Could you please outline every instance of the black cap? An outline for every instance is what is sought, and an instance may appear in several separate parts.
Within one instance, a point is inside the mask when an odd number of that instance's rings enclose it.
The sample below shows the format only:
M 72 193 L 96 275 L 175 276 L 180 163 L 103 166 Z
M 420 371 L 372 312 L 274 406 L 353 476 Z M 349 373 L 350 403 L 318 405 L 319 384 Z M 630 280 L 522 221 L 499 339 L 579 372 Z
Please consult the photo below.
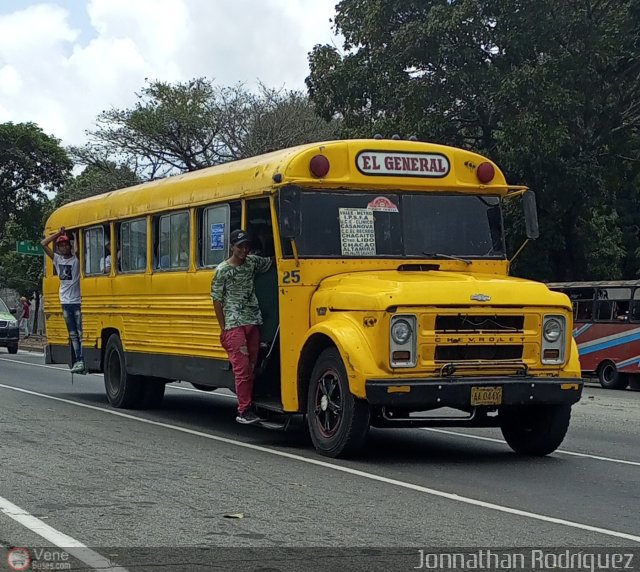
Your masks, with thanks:
M 249 235 L 246 231 L 241 229 L 238 229 L 231 232 L 230 237 L 230 244 L 233 246 L 239 245 L 252 242 Z

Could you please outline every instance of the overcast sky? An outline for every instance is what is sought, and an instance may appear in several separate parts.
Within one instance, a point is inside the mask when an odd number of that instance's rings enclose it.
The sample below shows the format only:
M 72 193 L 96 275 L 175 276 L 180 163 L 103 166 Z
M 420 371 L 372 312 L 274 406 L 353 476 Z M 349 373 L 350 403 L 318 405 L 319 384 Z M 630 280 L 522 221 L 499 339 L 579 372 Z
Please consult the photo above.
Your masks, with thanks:
M 330 19 L 334 16 L 336 0 L 52 0 L 48 2 L 28 0 L 0 0 L 0 123 L 33 121 L 66 144 L 83 143 L 85 130 L 93 127 L 96 116 L 104 109 L 130 106 L 146 78 L 173 82 L 198 77 L 214 78 L 218 85 L 231 85 L 240 81 L 253 88 L 259 80 L 271 87 L 304 89 L 304 79 L 308 73 L 307 54 L 316 43 L 341 43 L 333 37 Z

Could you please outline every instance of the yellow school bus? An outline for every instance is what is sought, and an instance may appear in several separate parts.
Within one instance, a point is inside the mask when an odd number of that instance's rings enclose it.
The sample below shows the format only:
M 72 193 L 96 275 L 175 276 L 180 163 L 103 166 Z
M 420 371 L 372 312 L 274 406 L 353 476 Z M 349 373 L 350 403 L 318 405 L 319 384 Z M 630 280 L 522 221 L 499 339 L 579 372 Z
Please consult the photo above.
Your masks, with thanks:
M 313 443 L 321 455 L 351 456 L 363 447 L 369 428 L 444 426 L 500 427 L 511 449 L 525 455 L 546 455 L 560 446 L 568 428 L 572 403 L 578 402 L 583 388 L 576 345 L 572 337 L 572 309 L 568 298 L 539 283 L 510 277 L 501 212 L 505 201 L 521 201 L 529 238 L 538 236 L 534 196 L 524 187 L 510 186 L 494 162 L 469 151 L 424 142 L 374 139 L 334 141 L 305 145 L 135 186 L 65 205 L 53 213 L 46 224 L 47 235 L 64 226 L 76 239 L 80 258 L 85 361 L 91 371 L 104 372 L 106 393 L 111 406 L 129 408 L 158 406 L 169 381 L 186 380 L 199 389 L 235 388 L 210 296 L 210 284 L 217 265 L 228 256 L 229 231 L 243 227 L 252 234 L 254 253 L 275 257 L 276 267 L 255 282 L 264 320 L 254 399 L 261 413 L 285 417 L 305 413 Z M 46 363 L 68 363 L 70 357 L 67 333 L 57 297 L 58 283 L 48 259 L 44 281 L 48 338 Z

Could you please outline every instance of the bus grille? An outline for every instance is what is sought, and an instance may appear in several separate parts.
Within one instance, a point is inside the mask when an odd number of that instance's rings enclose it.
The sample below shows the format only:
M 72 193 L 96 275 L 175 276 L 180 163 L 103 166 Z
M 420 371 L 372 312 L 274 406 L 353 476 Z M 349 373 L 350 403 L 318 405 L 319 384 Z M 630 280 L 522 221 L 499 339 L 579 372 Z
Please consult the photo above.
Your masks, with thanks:
M 455 315 L 440 315 L 436 317 L 435 330 L 438 333 L 505 333 L 509 332 L 514 333 L 523 332 L 524 324 L 524 316 L 512 315 L 488 315 L 466 314 L 459 314 Z
M 435 352 L 435 361 L 457 361 L 480 360 L 514 360 L 522 358 L 523 350 L 523 345 L 446 345 L 442 346 L 437 346 Z

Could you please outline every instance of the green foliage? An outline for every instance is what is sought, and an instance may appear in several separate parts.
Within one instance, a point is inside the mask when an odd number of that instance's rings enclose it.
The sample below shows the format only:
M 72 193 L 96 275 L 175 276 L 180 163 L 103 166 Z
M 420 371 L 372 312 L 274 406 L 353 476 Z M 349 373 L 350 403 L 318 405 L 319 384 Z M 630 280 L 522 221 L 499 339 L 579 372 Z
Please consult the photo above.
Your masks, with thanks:
M 71 180 L 60 189 L 54 200 L 56 208 L 69 202 L 135 185 L 141 182 L 135 173 L 125 166 L 119 166 L 110 161 L 94 163 L 88 166 L 76 177 Z
M 310 55 L 310 74 L 307 80 L 310 97 L 324 117 L 342 117 L 345 135 L 415 134 L 421 139 L 473 149 L 497 160 L 512 182 L 531 186 L 537 193 L 542 237 L 526 249 L 514 266 L 515 272 L 542 279 L 581 279 L 635 277 L 638 267 L 640 205 L 638 201 L 640 102 L 640 6 L 637 0 L 541 0 L 535 3 L 518 0 L 343 0 L 336 6 L 335 28 L 345 36 L 344 53 L 329 46 L 316 46 Z M 509 240 L 512 251 L 521 243 L 524 235 L 509 212 Z
M 160 81 L 149 81 L 137 96 L 138 100 L 132 108 L 106 110 L 97 119 L 97 129 L 88 132 L 89 144 L 71 150 L 78 163 L 86 165 L 98 165 L 110 162 L 125 166 L 143 181 L 181 172 L 190 171 L 265 152 L 279 147 L 326 139 L 334 134 L 333 126 L 320 119 L 306 96 L 300 93 L 269 89 L 261 85 L 258 94 L 249 91 L 241 85 L 230 87 L 219 87 L 203 77 L 186 82 L 172 84 Z
M 57 139 L 47 135 L 34 123 L 17 124 L 5 123 L 0 125 L 0 287 L 12 288 L 24 293 L 40 291 L 43 265 L 42 257 L 17 255 L 14 244 L 19 240 L 40 241 L 44 221 L 52 209 L 48 195 L 57 191 L 68 178 L 73 164 Z
M 44 207 L 48 201 L 47 193 L 56 192 L 67 179 L 72 168 L 72 164 L 66 152 L 60 145 L 58 140 L 45 134 L 38 126 L 32 123 L 15 124 L 9 123 L 0 124 L 0 238 L 4 235 L 6 225 L 13 217 L 33 228 L 34 220 L 34 211 Z

